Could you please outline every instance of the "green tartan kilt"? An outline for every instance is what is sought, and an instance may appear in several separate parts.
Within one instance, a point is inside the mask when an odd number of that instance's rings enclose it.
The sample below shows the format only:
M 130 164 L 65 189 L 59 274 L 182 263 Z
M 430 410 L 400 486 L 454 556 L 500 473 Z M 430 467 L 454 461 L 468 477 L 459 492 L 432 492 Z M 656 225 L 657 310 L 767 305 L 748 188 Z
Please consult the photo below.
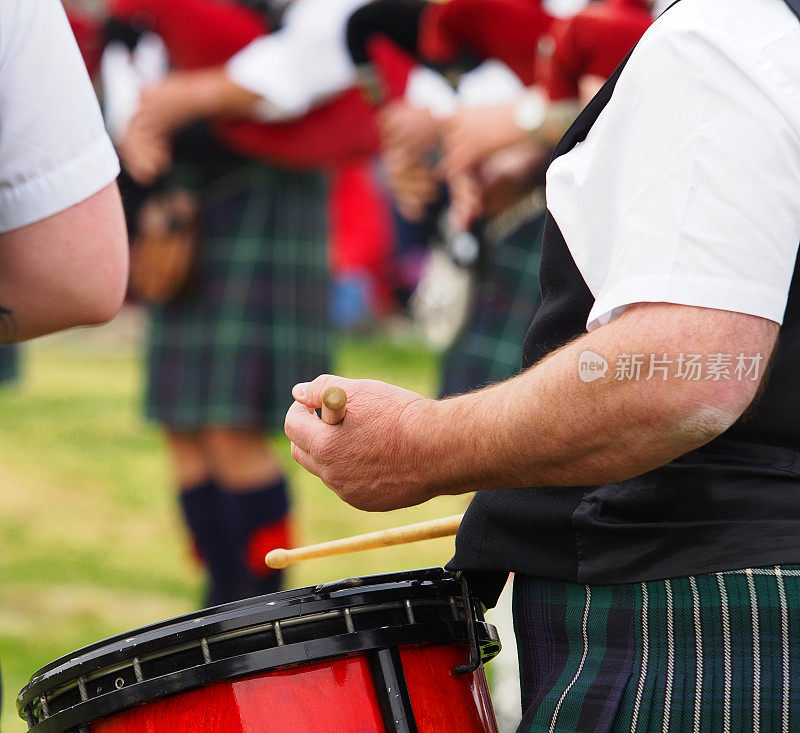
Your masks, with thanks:
M 578 731 L 726 733 L 800 730 L 800 566 L 778 566 L 613 586 L 589 586 L 517 575 L 514 582 L 514 607 L 523 689 L 523 720 L 518 731 Z
M 465 330 L 443 357 L 440 396 L 445 397 L 463 393 L 508 379 L 520 373 L 523 341 L 541 301 L 539 274 L 545 213 L 544 193 L 538 188 L 534 193 L 490 225 L 487 235 L 489 243 L 486 265 L 480 273 L 476 295 Z
M 297 381 L 307 381 L 329 370 L 327 223 L 324 179 L 317 173 L 280 171 L 256 162 L 242 162 L 201 189 L 203 200 L 199 270 L 190 293 L 163 307 L 153 308 L 147 353 L 146 414 L 171 429 L 187 431 L 216 427 L 275 429 L 283 425 L 285 413 L 291 403 L 291 388 Z

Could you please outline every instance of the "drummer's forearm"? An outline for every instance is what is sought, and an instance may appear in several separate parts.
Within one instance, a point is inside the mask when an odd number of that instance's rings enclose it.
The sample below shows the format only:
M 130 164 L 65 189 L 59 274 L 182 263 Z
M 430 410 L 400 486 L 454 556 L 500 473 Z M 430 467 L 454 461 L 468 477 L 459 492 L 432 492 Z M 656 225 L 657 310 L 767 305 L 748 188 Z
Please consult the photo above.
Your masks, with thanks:
M 420 460 L 437 468 L 432 477 L 435 493 L 459 493 L 470 490 L 539 485 L 581 485 L 623 480 L 647 472 L 719 436 L 743 413 L 756 394 L 759 381 L 733 378 L 719 380 L 647 379 L 648 363 L 639 379 L 616 379 L 615 363 L 621 354 L 667 355 L 688 354 L 763 354 L 762 372 L 775 341 L 777 324 L 758 318 L 720 311 L 663 304 L 650 304 L 632 308 L 611 324 L 578 339 L 514 379 L 486 390 L 445 401 L 420 405 Z M 604 356 L 610 367 L 605 377 L 586 383 L 579 378 L 579 359 L 586 350 Z

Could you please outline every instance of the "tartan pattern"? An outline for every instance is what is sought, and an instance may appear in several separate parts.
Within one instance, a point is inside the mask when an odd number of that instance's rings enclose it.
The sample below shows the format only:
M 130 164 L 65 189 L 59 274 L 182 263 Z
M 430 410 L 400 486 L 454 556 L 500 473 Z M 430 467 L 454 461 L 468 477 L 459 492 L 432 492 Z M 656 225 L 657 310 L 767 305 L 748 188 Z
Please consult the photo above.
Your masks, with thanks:
M 487 269 L 481 273 L 475 301 L 466 330 L 443 357 L 440 395 L 444 397 L 463 393 L 510 378 L 520 371 L 523 341 L 540 302 L 539 270 L 545 213 L 543 198 L 537 197 L 531 199 L 523 221 L 509 233 L 499 239 L 489 247 Z
M 800 566 L 777 566 L 623 585 L 589 586 L 517 575 L 514 589 L 515 621 L 520 654 L 524 716 L 518 733 L 538 731 L 578 731 L 727 733 L 800 730 Z
M 319 174 L 288 172 L 237 159 L 234 169 L 201 185 L 203 213 L 199 271 L 195 285 L 185 297 L 153 310 L 147 355 L 146 415 L 174 429 L 189 431 L 210 427 L 280 428 L 291 400 L 290 389 L 296 382 L 310 379 L 328 370 L 327 284 L 328 277 L 324 180 Z

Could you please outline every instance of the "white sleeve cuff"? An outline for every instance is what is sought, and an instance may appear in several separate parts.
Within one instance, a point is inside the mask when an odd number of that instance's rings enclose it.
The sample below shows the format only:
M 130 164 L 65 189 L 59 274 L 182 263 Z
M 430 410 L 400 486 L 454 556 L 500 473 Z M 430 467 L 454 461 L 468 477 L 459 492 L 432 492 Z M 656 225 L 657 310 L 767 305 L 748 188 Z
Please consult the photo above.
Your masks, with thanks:
M 427 67 L 417 66 L 412 71 L 409 76 L 405 92 L 405 101 L 411 106 L 422 109 L 427 109 L 436 117 L 444 119 L 455 113 L 458 106 L 457 96 L 452 87 L 442 75 Z
M 284 47 L 283 39 L 279 32 L 255 40 L 229 60 L 226 66 L 226 73 L 230 80 L 239 86 L 261 97 L 263 101 L 259 106 L 255 118 L 262 122 L 275 122 L 300 117 L 309 110 L 313 102 L 310 94 L 306 93 L 296 75 L 295 61 Z
M 115 180 L 120 171 L 118 159 L 108 136 L 104 134 L 78 156 L 67 161 L 57 168 L 33 178 L 0 187 L 0 233 L 23 227 L 58 213 L 82 201 L 96 193 Z
M 788 297 L 787 290 L 757 282 L 725 281 L 705 277 L 648 276 L 622 280 L 607 291 L 599 294 L 588 317 L 587 330 L 591 331 L 610 322 L 623 313 L 628 306 L 644 302 L 652 303 L 660 302 L 730 311 L 760 317 L 781 324 L 785 313 Z

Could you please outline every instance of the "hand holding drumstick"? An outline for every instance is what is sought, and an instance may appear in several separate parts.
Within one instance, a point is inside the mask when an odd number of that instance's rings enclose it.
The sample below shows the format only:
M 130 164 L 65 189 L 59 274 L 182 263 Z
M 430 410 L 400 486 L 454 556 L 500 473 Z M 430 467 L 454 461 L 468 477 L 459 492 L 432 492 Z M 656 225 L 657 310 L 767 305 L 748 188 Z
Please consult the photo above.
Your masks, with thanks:
M 295 402 L 286 415 L 285 430 L 292 443 L 292 456 L 300 465 L 319 477 L 346 502 L 360 509 L 371 511 L 383 511 L 416 505 L 433 497 L 429 486 L 418 484 L 418 463 L 429 446 L 419 443 L 417 427 L 424 419 L 421 415 L 433 402 L 413 392 L 373 380 L 352 380 L 326 375 L 308 383 L 296 385 L 293 391 Z M 327 399 L 328 405 L 323 404 L 323 394 Z
M 343 421 L 346 413 L 347 395 L 344 389 L 338 386 L 333 385 L 326 388 L 322 396 L 321 418 L 326 424 L 333 425 L 338 425 Z

